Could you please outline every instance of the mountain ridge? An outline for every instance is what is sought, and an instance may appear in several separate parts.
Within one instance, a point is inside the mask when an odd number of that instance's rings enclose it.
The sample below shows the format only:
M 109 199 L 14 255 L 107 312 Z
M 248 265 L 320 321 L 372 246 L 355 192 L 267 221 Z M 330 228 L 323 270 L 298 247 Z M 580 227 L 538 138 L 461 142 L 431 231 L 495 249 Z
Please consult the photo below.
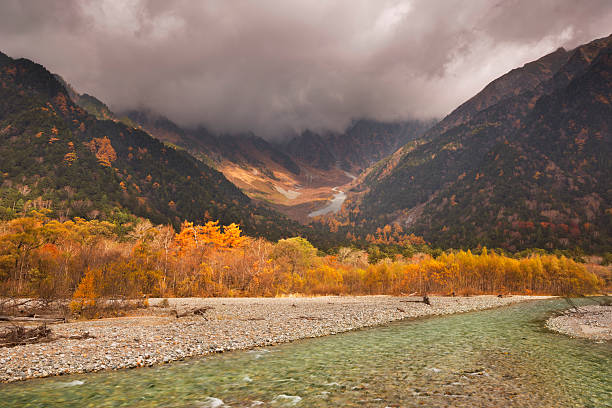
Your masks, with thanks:
M 579 246 L 591 249 L 610 248 L 611 221 L 606 209 L 612 207 L 609 176 L 612 171 L 607 157 L 610 153 L 610 66 L 606 64 L 612 36 L 596 40 L 572 50 L 567 57 L 559 49 L 555 58 L 566 61 L 553 72 L 546 72 L 538 84 L 533 83 L 513 95 L 499 97 L 497 102 L 480 111 L 471 111 L 467 121 L 457 120 L 464 112 L 458 108 L 417 142 L 405 146 L 393 157 L 377 165 L 361 180 L 343 212 L 358 216 L 344 216 L 344 222 L 371 228 L 393 221 L 437 244 L 447 247 L 457 243 L 464 245 L 490 245 L 516 249 L 531 247 L 566 247 Z M 597 81 L 586 81 L 598 68 L 602 73 Z M 477 95 L 463 105 L 463 109 L 479 99 Z M 598 210 L 584 211 L 585 202 Z M 511 71 L 513 76 L 522 74 L 519 69 Z M 584 168 L 589 168 L 593 178 L 584 173 Z

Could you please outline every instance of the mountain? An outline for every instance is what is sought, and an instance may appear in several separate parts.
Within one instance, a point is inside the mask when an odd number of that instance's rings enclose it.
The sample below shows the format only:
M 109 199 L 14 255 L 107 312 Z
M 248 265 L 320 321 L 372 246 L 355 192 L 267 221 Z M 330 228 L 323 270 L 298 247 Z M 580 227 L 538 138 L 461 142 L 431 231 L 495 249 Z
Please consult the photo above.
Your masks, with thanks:
M 132 122 L 126 117 L 120 117 L 110 110 L 110 108 L 103 102 L 94 96 L 87 94 L 79 94 L 70 83 L 67 82 L 64 78 L 57 74 L 52 74 L 64 88 L 70 100 L 90 114 L 101 120 L 109 120 L 120 121 L 131 127 L 137 127 L 134 122 Z
M 0 190 L 0 218 L 9 218 L 32 209 L 50 209 L 53 216 L 113 219 L 131 214 L 146 217 L 157 223 L 172 222 L 176 227 L 183 219 L 199 222 L 209 219 L 218 219 L 224 224 L 239 222 L 248 233 L 264 235 L 273 239 L 295 233 L 296 224 L 277 213 L 255 204 L 219 172 L 180 149 L 172 148 L 140 129 L 136 129 L 119 121 L 102 102 L 89 95 L 79 95 L 57 76 L 52 74 L 42 66 L 26 59 L 13 59 L 0 52 L 0 172 L 2 179 Z
M 434 124 L 419 138 L 414 138 L 407 140 L 399 151 L 381 160 L 372 168 L 368 169 L 366 176 L 369 183 L 381 176 L 390 172 L 404 154 L 410 152 L 417 146 L 437 138 L 448 131 L 471 121 L 486 121 L 486 110 L 492 106 L 520 95 L 526 95 L 526 91 L 533 92 L 532 98 L 537 99 L 537 94 L 541 94 L 542 90 L 541 84 L 552 79 L 553 75 L 567 62 L 571 54 L 562 48 L 535 61 L 526 64 L 522 67 L 514 69 L 487 85 L 484 89 L 454 110 L 439 122 Z M 522 104 L 523 108 L 528 108 L 529 104 Z M 518 104 L 513 108 L 520 108 Z
M 167 144 L 183 149 L 221 172 L 251 198 L 304 223 L 311 222 L 310 213 L 325 206 L 336 193 L 334 188 L 347 189 L 354 178 L 353 173 L 357 174 L 370 165 L 400 147 L 407 141 L 419 137 L 432 123 L 416 121 L 388 123 L 365 120 L 356 121 L 343 133 L 318 134 L 307 130 L 300 135 L 286 140 L 268 141 L 252 133 L 234 134 L 215 134 L 202 127 L 194 129 L 182 128 L 164 116 L 147 110 L 131 110 L 120 115 Z
M 307 130 L 300 135 L 289 140 L 283 147 L 292 157 L 303 163 L 307 163 L 316 168 L 323 170 L 330 170 L 336 166 L 336 158 L 330 149 L 331 147 L 326 139 L 320 135 L 311 131 Z
M 215 134 L 202 127 L 191 129 L 181 127 L 162 115 L 146 110 L 132 110 L 123 114 L 143 129 L 167 144 L 186 151 L 198 159 L 221 172 L 254 201 L 280 211 L 304 222 L 308 221 L 307 213 L 313 210 L 301 207 L 303 196 L 296 200 L 297 196 L 284 194 L 284 192 L 293 191 L 303 184 L 307 186 L 308 173 L 305 167 L 299 165 L 279 147 L 251 133 L 237 134 Z M 345 183 L 349 178 L 343 175 Z M 298 207 L 298 215 L 294 212 Z
M 494 81 L 424 134 L 423 138 L 409 143 L 393 155 L 379 162 L 361 177 L 343 212 L 351 224 L 371 229 L 389 222 L 398 223 L 438 245 L 447 247 L 487 245 L 515 250 L 529 247 L 558 248 L 578 246 L 592 251 L 612 248 L 612 106 L 612 36 L 591 42 L 570 51 L 560 49 L 536 61 L 514 70 Z
M 202 127 L 194 129 L 186 129 L 182 128 L 164 116 L 148 110 L 132 110 L 124 113 L 124 117 L 128 118 L 133 123 L 141 127 L 159 139 L 174 144 L 192 152 L 203 160 L 212 163 L 215 167 L 225 161 L 230 161 L 237 164 L 260 166 L 268 159 L 282 166 L 287 170 L 295 174 L 299 174 L 300 170 L 298 165 L 282 151 L 265 140 L 251 133 L 239 134 L 227 134 L 217 135 Z
M 296 137 L 289 140 L 284 146 L 285 150 L 294 157 L 306 162 L 312 163 L 316 168 L 328 169 L 335 165 L 348 172 L 359 173 L 380 160 L 390 155 L 410 141 L 418 139 L 433 125 L 434 121 L 423 121 L 383 122 L 363 119 L 355 121 L 342 133 L 328 133 L 322 135 L 307 131 Z
M 536 91 L 540 84 L 551 79 L 568 60 L 571 54 L 564 49 L 560 48 L 555 51 L 535 61 L 526 64 L 522 67 L 514 69 L 489 84 L 479 93 L 458 107 L 429 131 L 427 137 L 431 138 L 459 125 L 470 121 L 478 113 L 504 100 L 521 94 L 527 91 Z

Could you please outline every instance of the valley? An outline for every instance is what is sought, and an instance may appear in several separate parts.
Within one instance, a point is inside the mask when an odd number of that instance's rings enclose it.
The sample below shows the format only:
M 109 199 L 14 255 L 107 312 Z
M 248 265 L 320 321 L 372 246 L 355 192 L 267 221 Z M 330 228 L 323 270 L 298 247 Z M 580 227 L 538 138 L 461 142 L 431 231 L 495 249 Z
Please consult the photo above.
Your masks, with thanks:
M 288 1 L 226 2 L 3 0 L 0 7 L 0 406 L 14 407 L 372 407 L 610 407 L 612 316 L 612 71 L 612 3 L 602 0 L 511 1 Z
M 249 233 L 256 229 L 280 237 L 308 225 L 315 222 L 320 233 L 331 224 L 340 237 L 351 236 L 358 242 L 386 225 L 397 225 L 403 230 L 421 236 L 434 245 L 449 248 L 459 242 L 467 246 L 480 244 L 514 251 L 534 247 L 551 249 L 579 247 L 597 251 L 607 248 L 611 234 L 609 179 L 610 116 L 609 52 L 611 36 L 568 50 L 560 49 L 501 76 L 440 121 L 381 122 L 365 119 L 354 120 L 343 133 L 309 131 L 267 140 L 253 133 L 217 134 L 204 127 L 182 127 L 159 113 L 144 109 L 116 113 L 94 96 L 81 94 L 59 75 L 46 74 L 53 83 L 52 102 L 69 121 L 83 123 L 75 134 L 89 133 L 83 119 L 90 114 L 99 136 L 113 128 L 111 134 L 140 133 L 165 144 L 164 154 L 181 155 L 218 174 L 239 199 L 209 200 L 208 209 L 168 196 L 161 204 L 150 186 L 161 184 L 142 168 L 138 177 L 148 179 L 137 183 L 117 182 L 113 187 L 117 194 L 123 189 L 134 195 L 131 212 L 160 220 L 173 214 L 171 221 L 178 225 L 181 212 L 197 219 L 217 219 L 232 206 Z M 247 221 L 247 213 L 268 212 L 264 217 L 277 220 L 275 226 L 258 227 Z M 118 150 L 119 163 L 131 163 L 135 145 Z M 12 59 L 4 55 L 5 83 L 17 80 L 11 70 Z M 87 153 L 72 152 L 70 146 L 63 156 L 86 157 Z M 120 141 L 113 135 L 109 140 L 114 151 Z M 235 204 L 248 199 L 254 209 Z M 278 228 L 280 217 L 287 217 L 286 227 Z M 133 177 L 126 168 L 118 179 Z M 4 127 L 9 136 L 16 133 L 16 128 Z M 12 192 L 14 203 L 21 194 Z M 28 63 L 18 61 L 25 70 Z
M 335 193 L 334 188 L 344 191 L 351 189 L 357 174 L 363 172 L 377 161 L 394 152 L 407 142 L 418 138 L 434 121 L 413 121 L 398 123 L 386 123 L 367 120 L 356 121 L 342 134 L 331 133 L 320 135 L 307 131 L 300 135 L 281 140 L 265 140 L 253 134 L 216 135 L 205 129 L 183 129 L 166 118 L 152 112 L 132 111 L 115 116 L 117 121 L 122 116 L 159 139 L 185 149 L 195 156 L 214 167 L 252 199 L 262 203 L 298 222 L 306 224 L 312 221 L 310 214 L 315 213 L 334 201 Z M 336 203 L 333 213 L 340 209 Z
M 252 199 L 266 204 L 272 208 L 303 224 L 309 223 L 313 215 L 330 204 L 336 195 L 336 189 L 349 189 L 353 180 L 338 168 L 323 170 L 301 165 L 299 175 L 294 174 L 279 166 L 271 164 L 265 167 L 265 173 L 257 168 L 252 168 L 231 163 L 227 163 L 218 167 L 221 172 Z M 332 212 L 336 212 L 341 208 L 338 204 Z

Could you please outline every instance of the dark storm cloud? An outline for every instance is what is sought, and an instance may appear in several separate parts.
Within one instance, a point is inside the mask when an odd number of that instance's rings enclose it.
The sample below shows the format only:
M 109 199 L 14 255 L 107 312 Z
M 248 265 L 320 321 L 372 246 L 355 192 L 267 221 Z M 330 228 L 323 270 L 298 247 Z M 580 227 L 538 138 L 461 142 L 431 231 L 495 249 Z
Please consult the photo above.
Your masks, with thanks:
M 96 95 L 117 110 L 144 106 L 162 113 L 184 125 L 204 124 L 216 130 L 231 132 L 252 130 L 266 137 L 308 129 L 342 130 L 353 118 L 365 117 L 386 120 L 443 116 L 496 77 L 561 46 L 569 47 L 610 34 L 611 0 L 576 0 L 432 1 L 352 0 L 328 2 L 310 1 L 183 1 L 141 0 L 39 1 L 5 0 L 0 3 L 0 49 L 13 57 L 29 57 L 63 76 L 79 90 Z

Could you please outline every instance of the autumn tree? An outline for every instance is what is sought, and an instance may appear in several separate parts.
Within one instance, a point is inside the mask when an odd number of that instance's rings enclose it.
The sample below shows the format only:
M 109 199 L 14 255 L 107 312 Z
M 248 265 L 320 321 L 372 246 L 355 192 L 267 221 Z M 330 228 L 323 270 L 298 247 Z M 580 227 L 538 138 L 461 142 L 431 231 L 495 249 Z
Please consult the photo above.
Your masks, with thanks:
M 116 152 L 112 146 L 110 140 L 107 136 L 100 138 L 94 138 L 89 142 L 85 144 L 95 155 L 101 165 L 106 167 L 110 167 L 112 162 L 116 160 L 117 156 Z
M 271 254 L 271 259 L 276 261 L 282 269 L 284 269 L 290 279 L 294 279 L 295 283 L 294 288 L 302 287 L 304 277 L 307 270 L 315 264 L 317 251 L 310 242 L 303 238 L 299 237 L 294 238 L 282 239 L 276 244 Z

